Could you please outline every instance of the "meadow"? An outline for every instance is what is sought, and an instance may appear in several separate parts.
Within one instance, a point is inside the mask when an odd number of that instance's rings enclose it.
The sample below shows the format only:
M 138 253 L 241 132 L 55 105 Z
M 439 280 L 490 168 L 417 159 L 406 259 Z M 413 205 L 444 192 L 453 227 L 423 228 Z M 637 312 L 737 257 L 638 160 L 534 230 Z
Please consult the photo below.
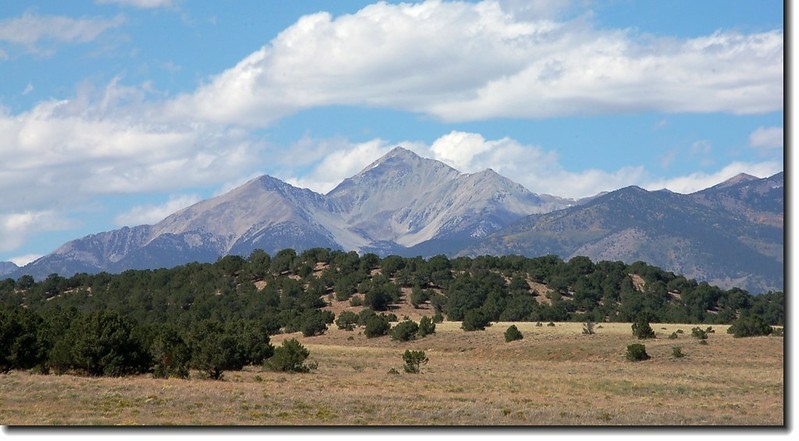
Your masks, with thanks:
M 779 336 L 736 338 L 726 333 L 727 325 L 714 325 L 705 345 L 691 335 L 692 324 L 651 324 L 658 338 L 641 340 L 632 337 L 630 323 L 597 323 L 594 336 L 582 334 L 583 323 L 515 323 L 525 338 L 506 343 L 502 335 L 511 323 L 496 322 L 484 331 L 463 332 L 459 322 L 438 323 L 435 334 L 414 341 L 398 342 L 386 337 L 367 338 L 357 329 L 353 332 L 332 328 L 322 335 L 304 338 L 301 333 L 275 335 L 271 341 L 277 346 L 284 338 L 297 338 L 310 352 L 309 360 L 319 364 L 311 373 L 281 373 L 265 371 L 259 366 L 250 366 L 241 371 L 225 372 L 222 381 L 202 379 L 155 379 L 148 375 L 121 378 L 39 375 L 17 370 L 0 376 L 0 425 L 213 425 L 236 426 L 352 425 L 677 426 L 785 426 L 784 340 Z M 429 359 L 418 374 L 404 373 L 402 354 L 407 349 L 423 350 Z M 643 343 L 651 359 L 634 363 L 625 358 L 627 344 Z M 667 338 L 679 329 L 683 330 L 676 340 Z M 679 347 L 684 357 L 674 357 L 674 347 Z

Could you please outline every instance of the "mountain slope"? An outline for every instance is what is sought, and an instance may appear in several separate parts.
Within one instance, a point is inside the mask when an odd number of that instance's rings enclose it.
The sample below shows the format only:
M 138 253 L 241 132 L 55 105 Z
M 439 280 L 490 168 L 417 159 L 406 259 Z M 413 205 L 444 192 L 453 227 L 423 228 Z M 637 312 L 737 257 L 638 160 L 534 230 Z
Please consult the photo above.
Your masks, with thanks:
M 258 247 L 272 254 L 285 247 L 300 250 L 318 247 L 366 252 L 432 255 L 442 253 L 452 253 L 528 214 L 564 207 L 572 201 L 549 196 L 538 196 L 490 170 L 473 174 L 464 174 L 438 161 L 422 158 L 399 146 L 325 195 L 298 188 L 270 176 L 256 178 L 225 194 L 198 203 L 177 212 L 155 224 L 123 228 L 74 240 L 12 274 L 30 274 L 39 279 L 55 272 L 60 274 L 168 267 L 193 261 L 208 262 L 227 254 L 247 255 Z
M 0 276 L 5 276 L 3 275 L 9 274 L 15 271 L 19 268 L 17 265 L 12 262 L 8 262 L 2 261 L 4 262 L 0 262 Z
M 772 222 L 779 214 L 768 211 L 781 205 L 780 176 L 759 180 L 742 180 L 715 187 L 688 196 L 665 191 L 649 192 L 637 187 L 628 187 L 597 197 L 581 205 L 549 213 L 529 216 L 490 236 L 461 253 L 467 255 L 492 254 L 518 254 L 528 256 L 555 254 L 565 258 L 583 255 L 595 260 L 621 260 L 629 263 L 640 260 L 665 269 L 727 288 L 738 286 L 756 293 L 783 289 L 782 249 L 784 240 L 782 226 Z M 767 221 L 758 223 L 750 221 L 751 213 L 760 213 Z M 758 195 L 749 199 L 741 197 L 750 194 Z
M 395 249 L 418 246 L 426 242 L 435 241 L 441 245 L 451 237 L 481 238 L 525 215 L 564 207 L 573 201 L 552 197 L 541 197 L 490 170 L 472 174 L 464 174 L 438 161 L 422 158 L 408 150 L 398 147 L 351 178 L 347 179 L 326 195 L 343 207 L 345 219 L 352 229 L 384 247 L 396 244 Z

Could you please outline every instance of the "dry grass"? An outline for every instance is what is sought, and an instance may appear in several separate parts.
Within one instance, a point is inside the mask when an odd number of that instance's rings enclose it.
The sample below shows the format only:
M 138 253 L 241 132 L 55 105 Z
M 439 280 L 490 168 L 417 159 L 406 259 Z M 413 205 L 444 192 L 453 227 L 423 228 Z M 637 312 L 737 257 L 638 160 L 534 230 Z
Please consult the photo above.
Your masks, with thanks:
M 287 337 L 298 337 L 320 367 L 308 374 L 272 373 L 253 366 L 241 372 L 226 372 L 224 381 L 198 380 L 158 380 L 144 376 L 132 378 L 93 378 L 34 375 L 19 371 L 0 376 L 0 425 L 545 425 L 784 425 L 783 338 L 771 337 L 733 339 L 721 325 L 704 346 L 690 336 L 691 325 L 652 325 L 659 338 L 642 341 L 653 359 L 635 363 L 625 360 L 626 345 L 633 343 L 629 324 L 597 324 L 596 335 L 581 335 L 582 323 L 559 323 L 552 327 L 530 323 L 516 323 L 525 339 L 505 344 L 503 333 L 510 323 L 498 323 L 484 331 L 463 332 L 457 323 L 439 323 L 436 334 L 414 342 L 402 343 L 385 338 L 368 339 L 359 333 L 333 329 L 323 336 L 304 338 L 299 334 L 275 336 L 275 345 Z M 403 373 L 401 353 L 408 349 L 424 350 L 430 360 L 419 375 Z M 672 346 L 680 346 L 686 357 L 672 358 Z M 679 327 L 685 331 L 676 341 L 666 338 Z M 400 374 L 388 373 L 394 367 Z

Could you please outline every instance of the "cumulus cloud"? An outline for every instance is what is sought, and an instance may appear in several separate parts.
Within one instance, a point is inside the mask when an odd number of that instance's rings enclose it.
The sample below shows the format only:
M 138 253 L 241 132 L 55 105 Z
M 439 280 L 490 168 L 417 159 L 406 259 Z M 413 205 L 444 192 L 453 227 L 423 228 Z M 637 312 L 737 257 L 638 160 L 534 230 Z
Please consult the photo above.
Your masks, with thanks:
M 153 224 L 158 222 L 177 211 L 199 202 L 201 198 L 195 194 L 170 196 L 165 203 L 157 205 L 149 204 L 134 206 L 128 211 L 120 214 L 115 217 L 115 223 L 119 226 L 133 226 L 147 224 Z
M 736 162 L 727 165 L 715 172 L 698 172 L 666 179 L 657 178 L 643 166 L 628 166 L 609 171 L 600 169 L 570 170 L 561 162 L 556 152 L 534 145 L 527 145 L 508 137 L 497 139 L 485 139 L 480 133 L 453 131 L 428 144 L 418 141 L 393 142 L 377 139 L 361 143 L 353 143 L 340 139 L 335 140 L 336 147 L 329 149 L 308 167 L 305 174 L 297 175 L 276 176 L 296 186 L 322 193 L 328 192 L 344 179 L 355 175 L 397 145 L 407 148 L 421 156 L 441 161 L 464 173 L 474 173 L 490 168 L 536 193 L 575 198 L 586 197 L 632 185 L 636 185 L 651 190 L 667 189 L 680 193 L 691 193 L 720 183 L 740 173 L 745 173 L 760 177 L 770 176 L 782 170 L 782 161 L 769 161 L 756 163 Z M 308 140 L 302 145 L 311 150 L 312 141 Z M 304 155 L 303 150 L 294 150 L 295 155 Z
M 688 175 L 666 179 L 652 180 L 643 185 L 645 189 L 652 190 L 667 189 L 674 192 L 686 194 L 695 192 L 713 186 L 729 179 L 741 173 L 745 173 L 751 175 L 761 178 L 769 177 L 783 170 L 783 163 L 780 161 L 767 161 L 758 163 L 738 162 L 734 162 L 713 173 L 697 172 Z
M 562 166 L 556 153 L 534 145 L 525 145 L 507 137 L 495 140 L 487 140 L 478 133 L 454 131 L 440 137 L 429 144 L 418 141 L 389 142 L 381 139 L 375 139 L 360 143 L 351 143 L 344 140 L 337 140 L 337 147 L 328 151 L 310 166 L 303 175 L 277 176 L 296 186 L 306 188 L 321 193 L 327 193 L 343 180 L 356 174 L 390 150 L 398 145 L 413 151 L 421 156 L 441 161 L 464 173 L 475 173 L 489 168 L 523 185 L 533 192 L 568 197 L 583 197 L 629 185 L 641 183 L 646 175 L 643 167 L 627 167 L 610 172 L 593 169 L 581 171 L 569 171 Z M 294 150 L 294 154 L 303 155 L 302 151 Z
M 752 147 L 762 149 L 775 149 L 783 147 L 783 127 L 760 127 L 750 134 L 749 141 L 749 145 Z
M 534 13 L 515 2 L 486 1 L 475 3 L 429 1 L 415 4 L 372 4 L 353 14 L 335 17 L 325 12 L 304 16 L 267 44 L 195 91 L 177 98 L 167 107 L 174 116 L 197 114 L 208 120 L 263 125 L 305 108 L 329 105 L 363 105 L 400 109 L 428 114 L 449 121 L 465 121 L 499 117 L 543 118 L 556 116 L 622 113 L 638 111 L 759 113 L 783 109 L 783 34 L 782 30 L 751 34 L 723 32 L 692 39 L 640 35 L 628 30 L 594 29 L 588 20 L 559 20 L 550 13 Z M 541 9 L 552 2 L 537 2 Z
M 74 227 L 75 223 L 64 216 L 64 213 L 54 210 L 27 210 L 20 212 L 4 212 L 0 211 L 0 252 L 10 251 L 16 249 L 27 240 L 30 235 L 40 232 L 47 231 L 55 231 L 68 229 Z
M 44 41 L 50 41 L 66 43 L 85 43 L 95 40 L 103 33 L 111 29 L 121 26 L 125 21 L 124 16 L 117 16 L 113 18 L 74 18 L 62 16 L 42 15 L 27 13 L 19 17 L 0 20 L 0 41 L 26 46 L 27 50 L 38 51 L 37 44 Z
M 17 256 L 8 259 L 13 263 L 20 267 L 21 267 L 41 257 L 41 254 L 27 254 L 23 255 Z
M 178 124 L 162 124 L 155 113 L 150 119 L 146 106 L 130 102 L 131 91 L 115 87 L 113 82 L 96 97 L 79 96 L 72 100 L 57 100 L 41 102 L 29 111 L 14 115 L 0 111 L 0 138 L 5 140 L 0 152 L 0 187 L 8 194 L 23 195 L 24 200 L 8 198 L 0 199 L 0 214 L 15 209 L 22 202 L 29 209 L 38 210 L 56 205 L 73 203 L 96 195 L 156 191 L 177 191 L 197 185 L 206 186 L 227 182 L 254 168 L 262 144 L 241 130 L 188 121 Z M 137 112 L 124 112 L 133 108 Z M 117 104 L 122 99 L 126 104 Z
M 393 147 L 382 140 L 376 139 L 364 143 L 348 144 L 339 139 L 337 147 L 327 153 L 315 163 L 309 172 L 300 177 L 287 177 L 286 182 L 301 188 L 307 188 L 323 194 L 331 190 L 343 180 L 356 174 L 374 161 L 388 152 Z
M 579 171 L 569 171 L 562 165 L 556 152 L 546 150 L 538 145 L 526 145 L 507 137 L 496 140 L 485 140 L 482 134 L 454 131 L 435 140 L 429 148 L 432 157 L 448 164 L 462 172 L 471 173 L 481 171 L 489 168 L 523 185 L 528 189 L 536 193 L 579 198 L 641 182 L 645 175 L 644 167 L 626 167 L 610 172 L 594 169 Z

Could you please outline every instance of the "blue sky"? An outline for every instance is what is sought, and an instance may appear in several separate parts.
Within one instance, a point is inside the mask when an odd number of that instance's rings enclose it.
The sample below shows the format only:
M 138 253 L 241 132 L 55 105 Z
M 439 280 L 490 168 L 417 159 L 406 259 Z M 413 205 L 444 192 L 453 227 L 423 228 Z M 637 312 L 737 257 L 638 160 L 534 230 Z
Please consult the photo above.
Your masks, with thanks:
M 8 1 L 0 9 L 0 248 L 0 259 L 23 264 L 83 235 L 157 221 L 180 208 L 231 189 L 256 176 L 268 174 L 323 194 L 398 144 L 469 173 L 490 167 L 535 192 L 578 198 L 630 185 L 688 193 L 710 186 L 743 172 L 762 178 L 783 170 L 784 35 L 782 1 L 764 0 L 505 0 L 476 2 L 252 1 L 227 2 L 178 0 Z

